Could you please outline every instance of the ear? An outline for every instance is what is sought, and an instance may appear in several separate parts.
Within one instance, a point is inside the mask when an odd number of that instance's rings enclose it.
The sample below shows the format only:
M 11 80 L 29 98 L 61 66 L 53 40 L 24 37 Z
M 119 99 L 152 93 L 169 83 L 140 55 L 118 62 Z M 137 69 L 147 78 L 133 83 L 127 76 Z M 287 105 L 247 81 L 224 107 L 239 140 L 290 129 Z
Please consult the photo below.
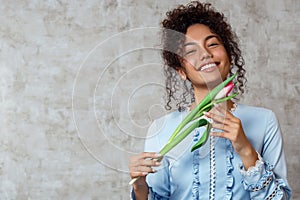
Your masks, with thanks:
M 187 79 L 187 75 L 186 74 L 182 68 L 177 68 L 176 71 L 181 78 L 185 81 Z

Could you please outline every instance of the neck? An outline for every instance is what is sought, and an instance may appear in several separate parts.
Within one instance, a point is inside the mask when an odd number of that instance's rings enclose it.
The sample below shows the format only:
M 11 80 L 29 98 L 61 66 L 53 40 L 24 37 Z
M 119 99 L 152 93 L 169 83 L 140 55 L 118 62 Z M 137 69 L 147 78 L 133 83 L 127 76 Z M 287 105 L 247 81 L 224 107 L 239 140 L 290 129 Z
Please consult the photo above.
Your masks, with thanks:
M 194 87 L 195 103 L 196 104 L 200 103 L 210 91 L 208 88 L 203 88 L 199 89 L 198 87 Z

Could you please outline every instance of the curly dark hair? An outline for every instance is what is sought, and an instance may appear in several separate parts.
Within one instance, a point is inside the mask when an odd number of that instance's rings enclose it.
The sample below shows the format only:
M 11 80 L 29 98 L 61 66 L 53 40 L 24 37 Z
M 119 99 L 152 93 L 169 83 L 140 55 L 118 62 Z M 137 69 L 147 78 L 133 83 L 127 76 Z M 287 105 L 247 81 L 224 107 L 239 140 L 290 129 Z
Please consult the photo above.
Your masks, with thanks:
M 163 29 L 162 34 L 162 46 L 163 44 L 162 56 L 164 63 L 164 71 L 166 78 L 166 88 L 167 96 L 165 109 L 172 110 L 172 101 L 175 101 L 175 105 L 180 111 L 190 104 L 195 101 L 194 91 L 190 81 L 182 81 L 176 70 L 180 68 L 184 70 L 178 52 L 184 40 L 184 34 L 186 34 L 188 27 L 195 24 L 202 24 L 208 26 L 210 30 L 220 37 L 233 66 L 230 71 L 229 76 L 236 72 L 238 73 L 237 80 L 238 89 L 235 88 L 235 92 L 240 91 L 239 94 L 244 93 L 244 86 L 246 82 L 245 75 L 246 71 L 243 67 L 245 63 L 238 44 L 238 39 L 231 27 L 226 21 L 226 19 L 222 13 L 218 12 L 212 7 L 210 3 L 201 3 L 197 1 L 193 1 L 186 5 L 180 5 L 173 10 L 166 13 L 166 17 L 162 22 Z

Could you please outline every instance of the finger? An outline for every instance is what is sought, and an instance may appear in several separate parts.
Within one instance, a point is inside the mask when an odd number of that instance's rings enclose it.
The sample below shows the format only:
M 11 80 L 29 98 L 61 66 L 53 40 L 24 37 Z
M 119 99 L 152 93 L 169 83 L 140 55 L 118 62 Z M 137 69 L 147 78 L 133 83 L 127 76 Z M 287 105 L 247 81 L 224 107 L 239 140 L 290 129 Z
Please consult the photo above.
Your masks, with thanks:
M 158 166 L 160 165 L 160 161 L 161 155 L 156 153 L 150 152 L 144 152 L 142 153 L 138 154 L 140 155 L 132 156 L 130 159 L 130 164 L 129 162 L 130 167 L 143 166 Z
M 213 136 L 227 139 L 232 142 L 235 141 L 236 141 L 237 136 L 234 134 L 230 134 L 229 132 L 223 131 L 221 132 L 211 132 L 210 135 Z
M 221 130 L 226 133 L 230 133 L 232 131 L 232 127 L 230 125 L 223 123 L 212 123 L 212 128 L 216 129 Z
M 145 152 L 141 153 L 139 157 L 141 158 L 139 159 L 145 159 L 149 158 L 153 159 L 157 159 L 161 158 L 161 154 L 154 152 Z
M 137 167 L 133 170 L 130 172 L 130 176 L 133 178 L 137 177 L 144 176 L 148 175 L 150 173 L 154 173 L 157 171 L 149 167 L 138 166 L 140 167 Z
M 210 117 L 213 121 L 215 123 L 224 124 L 226 119 L 225 116 L 215 114 L 211 114 Z
M 234 115 L 227 109 L 227 105 L 226 107 L 224 107 L 218 104 L 216 106 L 215 104 L 215 109 L 219 112 L 226 116 L 230 118 L 231 117 Z
M 231 112 L 225 109 L 220 107 L 221 108 L 218 108 L 220 112 L 218 113 L 222 112 L 223 113 L 218 115 L 216 114 L 210 114 L 212 115 L 210 116 L 215 118 L 213 120 L 219 123 L 223 123 L 229 125 L 227 124 L 234 123 L 238 123 L 239 121 L 239 119 L 234 116 Z M 214 116 L 219 116 L 219 118 L 217 118 Z M 225 121 L 226 119 L 226 123 Z
M 224 124 L 222 123 L 212 123 L 211 125 L 213 129 L 223 130 L 224 132 L 223 128 L 224 130 Z M 212 132 L 213 132 L 213 131 L 212 130 Z
M 160 165 L 161 164 L 155 164 L 154 160 L 153 162 L 151 161 L 147 161 L 151 163 L 149 164 L 145 163 L 141 163 L 141 162 L 134 164 L 136 165 L 132 165 L 129 167 L 130 173 L 130 175 L 132 178 L 140 176 L 145 176 L 149 174 L 150 173 L 154 173 L 157 171 L 152 167 L 156 167 Z
M 227 117 L 219 114 L 217 114 L 210 112 L 205 112 L 204 115 L 209 118 L 213 120 L 213 123 L 219 123 L 224 124 L 226 119 L 225 117 Z
M 147 174 L 156 172 L 156 170 L 151 167 L 145 166 L 139 166 L 135 168 L 133 172 L 134 173 L 140 173 L 142 175 L 147 175 Z
M 220 115 L 224 115 L 225 114 L 221 112 L 221 111 L 217 108 L 221 106 L 218 104 L 217 104 L 208 112 L 211 113 Z
M 155 158 L 156 159 L 148 158 L 143 158 L 142 153 L 137 156 L 133 156 L 130 158 L 129 167 L 130 171 L 135 171 L 138 167 L 142 166 L 147 167 L 151 167 L 160 166 L 160 162 Z
M 151 167 L 160 166 L 161 164 L 160 162 L 155 159 L 142 159 L 141 161 L 140 159 L 136 166 L 147 166 Z

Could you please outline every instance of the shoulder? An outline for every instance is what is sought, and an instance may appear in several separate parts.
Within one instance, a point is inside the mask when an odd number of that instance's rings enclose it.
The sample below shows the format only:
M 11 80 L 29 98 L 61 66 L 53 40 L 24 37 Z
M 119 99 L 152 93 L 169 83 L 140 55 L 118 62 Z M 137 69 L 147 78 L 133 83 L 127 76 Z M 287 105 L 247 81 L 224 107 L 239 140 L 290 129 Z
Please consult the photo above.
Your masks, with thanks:
M 257 141 L 257 139 L 262 137 L 265 141 L 268 138 L 272 138 L 275 136 L 279 136 L 280 138 L 281 133 L 279 125 L 279 123 L 275 114 L 272 110 L 266 108 L 260 107 L 250 106 L 242 104 L 238 104 L 238 108 L 234 114 L 240 119 L 243 125 L 244 130 L 247 136 L 252 139 Z
M 267 123 L 273 121 L 277 121 L 276 115 L 275 114 L 272 110 L 265 108 L 261 107 L 251 106 L 243 104 L 238 104 L 238 108 L 236 114 L 241 120 L 253 120 Z
M 240 111 L 245 112 L 264 114 L 269 114 L 273 113 L 273 111 L 269 109 L 262 107 L 253 106 L 242 104 L 238 104 L 238 107 Z

